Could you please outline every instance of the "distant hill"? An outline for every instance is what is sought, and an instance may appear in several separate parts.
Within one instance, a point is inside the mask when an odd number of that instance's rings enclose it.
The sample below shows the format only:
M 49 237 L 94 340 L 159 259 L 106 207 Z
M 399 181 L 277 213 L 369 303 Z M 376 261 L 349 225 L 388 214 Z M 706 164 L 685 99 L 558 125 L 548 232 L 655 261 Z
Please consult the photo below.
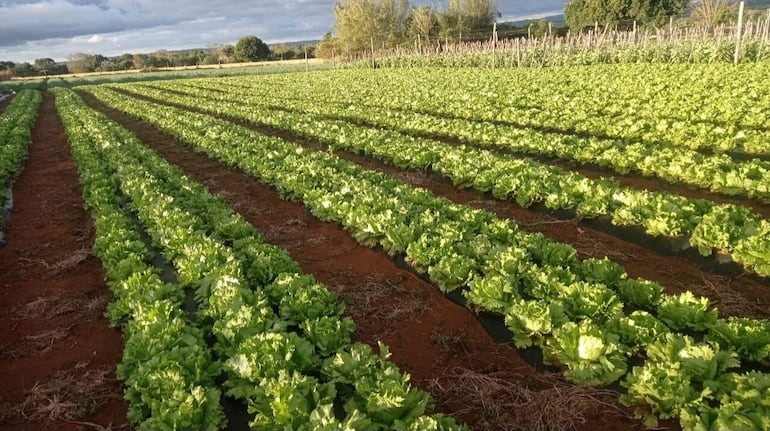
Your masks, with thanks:
M 319 40 L 303 40 L 301 41 L 286 42 L 280 43 L 276 43 L 268 44 L 268 45 L 271 49 L 278 46 L 294 47 L 295 46 L 316 45 L 321 41 Z

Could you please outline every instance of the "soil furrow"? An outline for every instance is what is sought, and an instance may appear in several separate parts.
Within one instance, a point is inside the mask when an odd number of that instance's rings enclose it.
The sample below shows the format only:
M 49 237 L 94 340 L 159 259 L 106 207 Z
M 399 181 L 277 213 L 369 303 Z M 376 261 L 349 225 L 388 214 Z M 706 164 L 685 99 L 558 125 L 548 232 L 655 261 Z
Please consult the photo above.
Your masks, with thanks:
M 550 428 L 605 429 L 640 429 L 642 424 L 630 419 L 618 405 L 615 395 L 569 385 L 554 376 L 538 372 L 509 346 L 496 343 L 470 311 L 452 302 L 440 293 L 437 288 L 411 272 L 398 266 L 383 252 L 359 245 L 352 236 L 336 224 L 318 221 L 302 204 L 282 200 L 275 190 L 241 172 L 232 170 L 217 161 L 195 152 L 154 127 L 105 106 L 88 94 L 82 94 L 89 104 L 130 130 L 171 162 L 181 167 L 191 178 L 204 184 L 213 192 L 221 196 L 274 244 L 286 249 L 305 271 L 338 292 L 347 305 L 346 313 L 357 323 L 356 339 L 371 345 L 381 341 L 388 345 L 396 364 L 411 375 L 415 384 L 431 392 L 436 400 L 437 411 L 452 414 L 476 429 L 530 429 L 542 423 L 551 424 Z M 530 408 L 512 408 L 511 396 L 504 396 L 490 383 L 506 381 L 506 394 L 529 393 Z M 474 392 L 479 386 L 465 385 L 458 389 L 458 375 L 486 382 L 485 391 Z M 534 401 L 533 395 L 541 396 L 542 401 Z M 520 406 L 527 403 L 517 400 Z
M 111 294 L 105 284 L 101 262 L 90 253 L 94 238 L 93 222 L 84 207 L 75 164 L 71 157 L 65 131 L 56 112 L 53 95 L 45 93 L 33 132 L 26 166 L 13 185 L 14 203 L 12 220 L 4 227 L 7 243 L 0 250 L 0 347 L 0 430 L 82 429 L 85 422 L 118 429 L 127 427 L 127 407 L 122 398 L 122 387 L 115 377 L 115 369 L 122 356 L 123 342 L 120 332 L 111 328 L 103 315 Z

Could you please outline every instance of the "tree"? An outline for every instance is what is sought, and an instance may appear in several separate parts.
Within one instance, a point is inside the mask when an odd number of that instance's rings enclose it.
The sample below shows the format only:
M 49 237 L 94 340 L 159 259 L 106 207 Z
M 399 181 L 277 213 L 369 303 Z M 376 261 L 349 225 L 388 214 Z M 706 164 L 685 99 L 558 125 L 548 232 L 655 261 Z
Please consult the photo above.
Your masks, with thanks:
M 377 18 L 377 4 L 376 0 L 342 0 L 341 2 L 334 5 L 335 23 L 334 29 L 341 47 L 348 52 L 356 52 L 366 50 L 370 43 L 379 34 Z
M 691 6 L 691 18 L 693 22 L 700 25 L 710 27 L 714 27 L 720 24 L 734 21 L 737 17 L 738 10 L 736 0 L 695 0 Z
M 438 21 L 441 37 L 460 37 L 460 35 L 471 35 L 472 38 L 478 38 L 479 34 L 483 34 L 483 38 L 489 38 L 493 23 L 498 12 L 496 7 L 492 0 L 450 0 L 447 9 L 438 15 Z
M 116 64 L 112 61 L 108 60 L 104 60 L 99 63 L 97 70 L 101 72 L 113 71 L 116 70 Z
M 380 29 L 379 42 L 391 47 L 395 46 L 404 42 L 408 33 L 411 16 L 411 7 L 408 0 L 381 0 L 381 5 L 378 12 L 378 18 Z
M 568 26 L 575 30 L 580 30 L 598 23 L 602 25 L 615 25 L 624 21 L 636 21 L 642 25 L 660 26 L 666 22 L 670 16 L 682 16 L 690 0 L 573 0 L 565 5 L 565 20 Z
M 140 70 L 149 67 L 148 62 L 148 57 L 146 54 L 142 54 L 136 53 L 138 54 L 133 54 L 132 59 L 132 61 L 134 69 L 136 69 Z
M 54 67 L 56 63 L 53 59 L 49 58 L 39 58 L 34 61 L 35 67 L 40 74 L 47 76 L 51 71 Z
M 415 38 L 419 36 L 421 38 L 427 40 L 436 32 L 437 20 L 435 11 L 430 7 L 426 6 L 422 6 L 414 9 L 412 13 L 412 18 L 410 26 L 410 34 Z
M 287 45 L 283 44 L 282 45 L 276 46 L 272 49 L 273 58 L 283 60 L 289 60 L 294 58 L 298 56 L 298 52 L 293 48 Z
M 487 30 L 491 28 L 497 15 L 497 9 L 491 0 L 459 0 L 460 6 L 460 14 L 464 27 L 470 32 L 477 32 Z
M 234 50 L 235 59 L 239 62 L 251 62 L 261 60 L 268 59 L 270 55 L 270 49 L 263 41 L 255 36 L 243 36 L 236 44 Z
M 334 28 L 341 49 L 351 52 L 366 51 L 373 41 L 377 47 L 384 45 L 390 47 L 403 43 L 406 39 L 411 15 L 411 8 L 407 0 L 343 0 L 334 6 L 334 12 L 336 20 Z
M 133 54 L 125 53 L 118 57 L 116 61 L 116 68 L 120 70 L 128 70 L 133 68 L 134 66 Z
M 24 77 L 31 76 L 35 75 L 35 69 L 31 64 L 27 62 L 21 63 L 16 63 L 13 69 L 13 76 Z
M 549 23 L 546 19 L 541 19 L 534 22 L 530 22 L 528 26 L 532 36 L 537 37 L 541 37 L 545 36 L 548 32 L 549 28 Z
M 338 40 L 329 32 L 327 32 L 319 43 L 316 48 L 316 53 L 317 57 L 325 59 L 330 59 L 334 56 L 338 56 L 341 52 Z
M 98 63 L 96 63 L 97 58 L 93 55 L 82 53 L 75 53 L 68 56 L 67 67 L 68 71 L 73 74 L 95 72 Z
M 162 49 L 157 51 L 150 54 L 151 62 L 154 67 L 170 67 L 174 66 L 173 58 L 173 54 L 166 50 Z

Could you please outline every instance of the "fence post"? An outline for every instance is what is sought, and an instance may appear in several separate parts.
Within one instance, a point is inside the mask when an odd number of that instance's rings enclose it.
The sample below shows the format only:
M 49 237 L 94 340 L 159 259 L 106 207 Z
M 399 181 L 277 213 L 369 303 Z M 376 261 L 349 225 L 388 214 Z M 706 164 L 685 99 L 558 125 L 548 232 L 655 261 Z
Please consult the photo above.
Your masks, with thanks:
M 765 19 L 765 34 L 762 39 L 763 44 L 768 42 L 767 38 L 770 33 L 770 8 L 768 8 L 767 11 L 767 19 Z
M 735 65 L 739 64 L 740 58 L 740 52 L 742 37 L 744 8 L 745 2 L 741 1 L 739 4 L 739 11 L 737 28 L 736 35 L 736 44 L 734 56 L 734 63 Z
M 496 48 L 497 36 L 496 25 L 496 21 L 493 25 L 492 44 L 492 69 L 496 68 Z
M 673 40 L 673 16 L 674 15 L 670 16 L 669 25 L 669 40 Z
M 521 49 L 520 44 L 521 40 L 518 36 L 516 39 L 516 49 L 517 63 L 517 67 L 521 67 Z
M 373 37 L 370 37 L 371 47 L 371 57 L 372 69 L 376 68 L 375 67 L 375 59 L 374 46 Z
M 307 44 L 304 49 L 305 63 L 305 71 L 308 72 L 309 68 L 308 61 Z
M 756 60 L 757 62 L 761 61 L 764 47 L 768 42 L 768 33 L 770 30 L 770 7 L 768 10 L 768 15 L 765 21 L 764 26 L 760 25 L 761 30 L 760 33 L 760 41 Z

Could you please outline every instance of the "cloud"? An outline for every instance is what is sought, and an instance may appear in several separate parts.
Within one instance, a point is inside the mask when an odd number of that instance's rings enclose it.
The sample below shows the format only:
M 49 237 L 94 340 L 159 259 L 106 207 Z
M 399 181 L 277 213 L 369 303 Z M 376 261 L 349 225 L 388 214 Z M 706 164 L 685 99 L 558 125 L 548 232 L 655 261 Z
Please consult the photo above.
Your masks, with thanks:
M 99 53 L 110 56 L 128 52 L 151 52 L 160 49 L 179 49 L 202 48 L 222 43 L 234 43 L 241 35 L 254 34 L 269 43 L 314 39 L 320 39 L 324 33 L 332 29 L 334 19 L 332 11 L 333 0 L 229 0 L 224 3 L 201 0 L 33 0 L 0 1 L 0 60 L 29 61 L 46 56 L 62 61 L 70 54 L 77 52 Z M 499 0 L 499 9 L 503 16 L 525 16 L 560 9 L 566 1 L 560 0 L 525 1 L 521 0 Z M 412 4 L 426 4 L 441 7 L 446 4 L 446 0 L 412 0 Z

